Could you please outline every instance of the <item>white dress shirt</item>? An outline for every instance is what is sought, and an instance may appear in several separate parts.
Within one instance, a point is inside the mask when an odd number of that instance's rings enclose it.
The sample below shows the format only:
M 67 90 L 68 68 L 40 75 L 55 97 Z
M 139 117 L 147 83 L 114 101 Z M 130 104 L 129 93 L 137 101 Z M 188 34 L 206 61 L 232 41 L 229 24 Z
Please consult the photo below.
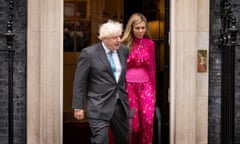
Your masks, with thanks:
M 118 82 L 121 72 L 122 67 L 121 66 L 121 65 L 117 51 L 118 50 L 114 50 L 112 54 L 114 63 L 115 63 L 116 68 L 115 77 L 116 81 Z M 111 50 L 107 48 L 106 47 L 103 42 L 102 44 L 103 46 L 106 54 L 109 59 L 109 54 L 108 54 Z

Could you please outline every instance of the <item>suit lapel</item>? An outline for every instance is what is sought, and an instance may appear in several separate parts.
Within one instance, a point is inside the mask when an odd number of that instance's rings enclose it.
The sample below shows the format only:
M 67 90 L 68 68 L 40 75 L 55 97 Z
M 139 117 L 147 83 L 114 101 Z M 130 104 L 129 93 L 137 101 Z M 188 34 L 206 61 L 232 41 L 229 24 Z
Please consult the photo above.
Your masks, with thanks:
M 124 55 L 122 50 L 121 49 L 121 45 L 120 47 L 117 51 L 119 57 L 119 61 L 120 61 L 122 69 L 121 68 L 121 73 L 119 79 L 119 81 L 122 77 L 123 71 L 124 71 L 126 66 L 124 60 Z

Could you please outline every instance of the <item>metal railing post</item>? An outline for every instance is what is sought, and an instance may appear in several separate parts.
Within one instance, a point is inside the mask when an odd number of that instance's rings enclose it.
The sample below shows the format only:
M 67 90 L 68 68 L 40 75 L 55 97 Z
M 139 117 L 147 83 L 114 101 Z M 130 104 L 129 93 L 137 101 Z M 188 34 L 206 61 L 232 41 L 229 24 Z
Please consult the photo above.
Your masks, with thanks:
M 237 36 L 238 30 L 236 27 L 236 19 L 233 15 L 231 8 L 231 1 L 229 0 L 223 0 L 222 3 L 222 8 L 221 21 L 222 27 L 220 35 L 220 40 L 219 47 L 221 48 L 222 52 L 222 68 L 221 73 L 222 71 L 221 80 L 221 133 L 221 143 L 224 144 L 233 144 L 234 142 L 234 128 L 235 108 L 234 104 L 235 96 L 235 49 L 237 46 Z
M 9 144 L 13 144 L 14 142 L 14 126 L 13 109 L 13 65 L 14 49 L 13 42 L 15 34 L 13 32 L 13 8 L 14 2 L 13 0 L 9 0 L 8 7 L 8 16 L 7 31 L 5 34 L 7 46 L 8 47 L 4 50 L 7 51 L 8 51 L 8 88 L 8 142 Z

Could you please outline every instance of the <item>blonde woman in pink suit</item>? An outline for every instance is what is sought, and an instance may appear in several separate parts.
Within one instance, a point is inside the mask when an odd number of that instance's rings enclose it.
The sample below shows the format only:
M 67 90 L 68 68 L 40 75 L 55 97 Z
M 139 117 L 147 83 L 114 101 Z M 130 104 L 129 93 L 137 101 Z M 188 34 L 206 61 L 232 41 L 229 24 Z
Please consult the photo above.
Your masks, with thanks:
M 130 49 L 130 53 L 128 57 L 127 63 L 126 82 L 130 109 L 135 111 L 134 116 L 133 114 L 131 129 L 132 129 L 131 144 L 152 144 L 153 132 L 153 122 L 155 103 L 156 74 L 155 55 L 155 44 L 151 38 L 147 24 L 146 18 L 143 14 L 139 13 L 134 13 L 130 18 L 126 26 L 124 33 L 122 37 L 122 42 Z

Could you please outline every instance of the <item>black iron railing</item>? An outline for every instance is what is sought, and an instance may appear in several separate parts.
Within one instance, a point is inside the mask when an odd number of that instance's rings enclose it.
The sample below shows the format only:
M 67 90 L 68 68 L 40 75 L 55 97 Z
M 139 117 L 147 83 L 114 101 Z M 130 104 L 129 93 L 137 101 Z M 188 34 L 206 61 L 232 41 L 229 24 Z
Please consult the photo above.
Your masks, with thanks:
M 222 78 L 221 103 L 221 143 L 224 144 L 234 144 L 234 126 L 235 110 L 235 106 L 234 102 L 235 98 L 235 49 L 238 45 L 237 44 L 237 36 L 238 30 L 236 27 L 236 19 L 233 14 L 232 9 L 231 1 L 229 0 L 223 0 L 222 2 L 221 17 L 221 21 L 222 27 L 220 37 L 220 42 L 219 47 L 221 48 L 222 52 L 222 73 L 221 80 Z

